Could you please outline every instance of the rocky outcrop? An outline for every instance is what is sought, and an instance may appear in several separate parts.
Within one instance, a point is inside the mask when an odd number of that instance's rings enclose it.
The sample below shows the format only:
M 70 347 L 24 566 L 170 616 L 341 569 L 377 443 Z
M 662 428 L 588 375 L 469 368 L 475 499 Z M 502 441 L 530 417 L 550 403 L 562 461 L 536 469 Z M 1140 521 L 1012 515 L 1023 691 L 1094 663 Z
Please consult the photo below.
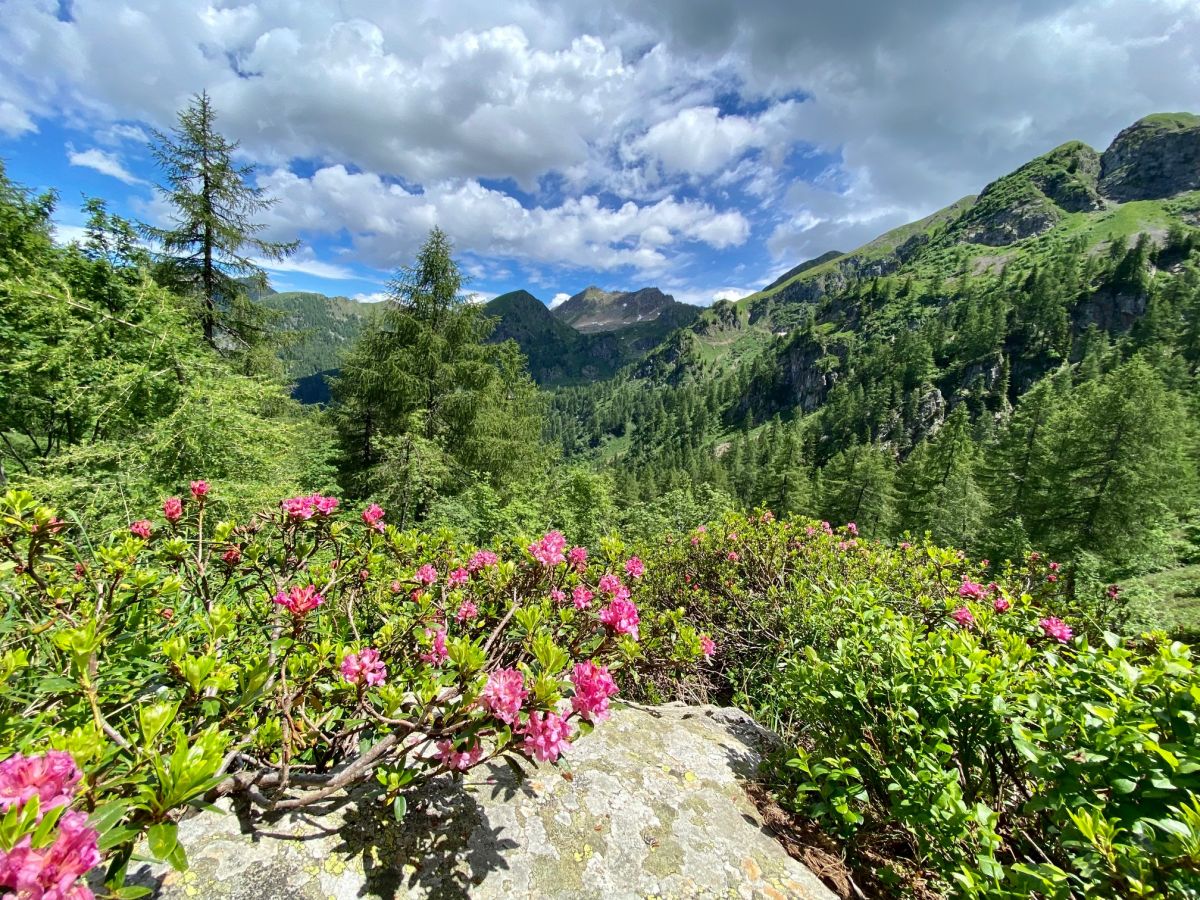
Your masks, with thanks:
M 1101 158 L 1100 190 L 1103 195 L 1117 201 L 1124 201 L 1166 198 L 1182 192 L 1200 189 L 1200 116 L 1184 113 L 1150 115 L 1121 131 Z
M 552 310 L 553 317 L 584 333 L 605 332 L 654 321 L 667 317 L 676 328 L 686 324 L 699 315 L 699 309 L 679 302 L 655 287 L 644 288 L 634 292 L 605 291 L 595 287 L 588 287 Z
M 234 814 L 201 813 L 183 823 L 179 833 L 193 865 L 184 875 L 144 865 L 132 881 L 152 887 L 156 897 L 243 900 L 352 900 L 367 897 L 583 898 L 705 897 L 830 898 L 834 895 L 775 841 L 743 789 L 774 737 L 739 711 L 709 707 L 668 706 L 650 710 L 621 708 L 591 735 L 576 742 L 563 765 L 529 767 L 522 776 L 503 763 L 480 766 L 462 781 L 437 783 L 410 800 L 409 813 L 401 826 L 374 803 L 344 797 L 326 809 L 264 821 Z

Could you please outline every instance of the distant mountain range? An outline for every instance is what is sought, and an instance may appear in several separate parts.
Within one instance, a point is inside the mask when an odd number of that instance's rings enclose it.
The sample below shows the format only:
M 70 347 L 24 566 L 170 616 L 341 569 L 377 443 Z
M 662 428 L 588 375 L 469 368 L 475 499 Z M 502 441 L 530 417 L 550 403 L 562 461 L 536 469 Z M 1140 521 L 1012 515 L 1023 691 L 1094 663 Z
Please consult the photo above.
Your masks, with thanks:
M 552 309 L 524 289 L 493 298 L 484 308 L 497 320 L 493 340 L 516 340 L 528 358 L 531 375 L 546 387 L 606 380 L 627 367 L 635 377 L 678 383 L 705 369 L 727 369 L 753 357 L 764 374 L 746 390 L 771 394 L 770 409 L 817 409 L 836 377 L 815 377 L 809 364 L 820 358 L 829 366 L 831 348 L 844 342 L 881 313 L 840 297 L 871 279 L 898 275 L 924 283 L 944 279 L 957 284 L 1004 270 L 1025 271 L 1066 252 L 1094 253 L 1104 246 L 1145 234 L 1160 242 L 1169 229 L 1200 225 L 1200 117 L 1184 112 L 1148 116 L 1122 131 L 1102 154 L 1077 141 L 1062 145 L 986 186 L 978 196 L 969 196 L 921 220 L 899 227 L 848 253 L 831 251 L 799 264 L 760 290 L 736 302 L 722 301 L 706 310 L 680 303 L 654 286 L 627 293 L 588 287 Z M 311 335 L 286 355 L 293 374 L 302 379 L 336 367 L 336 355 L 362 326 L 370 307 L 316 294 L 272 294 L 265 302 L 288 313 L 284 329 Z M 1126 329 L 1137 313 L 1108 307 L 1135 300 L 1094 297 L 1068 311 L 1076 328 L 1118 322 Z M 799 340 L 784 341 L 772 363 L 760 353 L 807 322 L 819 329 L 820 340 L 801 351 Z M 742 408 L 753 408 L 758 401 L 746 396 Z

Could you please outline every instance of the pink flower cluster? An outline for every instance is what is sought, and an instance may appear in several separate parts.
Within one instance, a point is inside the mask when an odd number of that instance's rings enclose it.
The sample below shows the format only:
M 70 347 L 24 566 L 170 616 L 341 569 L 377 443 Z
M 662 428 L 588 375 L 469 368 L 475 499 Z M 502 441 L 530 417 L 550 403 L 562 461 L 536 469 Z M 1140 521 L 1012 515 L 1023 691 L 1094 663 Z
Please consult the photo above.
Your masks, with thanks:
M 210 491 L 210 484 L 206 481 L 202 479 L 189 482 L 190 491 L 194 499 L 198 501 L 202 501 L 206 498 Z
M 280 591 L 273 598 L 273 602 L 288 609 L 294 617 L 302 617 L 324 603 L 324 598 L 313 585 L 293 586 L 286 592 Z
M 342 675 L 349 682 L 357 686 L 379 686 L 385 684 L 387 677 L 387 668 L 376 649 L 368 647 L 356 653 L 350 653 L 343 659 L 340 669 Z
M 571 680 L 575 690 L 572 700 L 572 709 L 586 720 L 592 722 L 604 721 L 609 715 L 609 698 L 617 693 L 618 688 L 606 667 L 597 665 L 591 660 L 575 664 Z
M 139 520 L 129 524 L 129 531 L 136 536 L 145 539 L 149 539 L 152 532 L 152 523 L 148 520 Z
M 464 600 L 459 607 L 455 615 L 455 619 L 460 623 L 477 617 L 478 613 L 478 609 L 475 603 L 469 600 Z
M 14 806 L 22 806 L 36 795 L 39 799 L 39 806 L 42 811 L 69 803 L 82 776 L 71 755 L 63 751 L 52 750 L 38 756 L 25 756 L 19 753 L 0 763 L 0 811 L 6 812 Z
M 1002 595 L 999 595 L 993 601 L 993 608 L 996 613 L 1006 613 L 1011 607 L 1011 603 L 1007 598 Z
M 383 509 L 377 504 L 372 503 L 362 511 L 361 517 L 364 523 L 369 527 L 381 533 L 385 532 L 385 527 L 383 520 L 385 514 Z
M 1069 642 L 1073 636 L 1073 632 L 1069 625 L 1057 617 L 1048 617 L 1040 620 L 1039 625 L 1046 636 L 1063 643 Z
M 952 612 L 951 616 L 959 626 L 965 629 L 975 625 L 975 620 L 973 615 L 967 607 L 963 606 L 956 609 Z
M 467 564 L 467 568 L 470 573 L 475 573 L 483 569 L 496 566 L 499 560 L 498 556 L 493 552 L 485 550 L 481 550 L 473 554 Z
M 497 670 L 491 674 L 481 696 L 481 700 L 486 708 L 497 718 L 511 725 L 516 722 L 519 712 L 529 692 L 525 689 L 523 673 L 516 669 L 510 668 Z
M 99 833 L 88 827 L 86 813 L 70 810 L 62 814 L 57 824 L 57 837 L 48 846 L 33 848 L 31 836 L 22 837 L 10 851 L 0 850 L 0 885 L 7 889 L 5 898 L 36 900 L 91 900 L 94 896 L 88 887 L 76 882 L 101 861 L 97 844 Z M 14 755 L 0 764 L 0 809 L 7 811 L 15 806 L 22 806 L 35 796 L 39 798 L 39 812 L 69 804 L 82 775 L 71 756 L 63 751 L 50 751 L 40 756 Z
M 482 758 L 483 748 L 477 743 L 472 745 L 464 751 L 455 751 L 453 742 L 449 740 L 437 741 L 438 758 L 447 768 L 453 771 L 464 771 L 474 766 Z
M 326 517 L 331 516 L 337 509 L 339 502 L 337 498 L 325 496 L 317 493 L 311 495 L 289 498 L 282 501 L 281 506 L 288 518 L 294 521 L 298 521 L 311 519 L 315 515 Z
M 450 572 L 448 579 L 448 584 L 451 589 L 462 587 L 467 584 L 469 580 L 469 574 L 466 569 L 459 567 Z
M 986 591 L 983 585 L 972 581 L 968 579 L 964 579 L 958 590 L 958 596 L 978 600 L 984 599 Z
M 630 635 L 635 641 L 639 639 L 638 625 L 639 619 L 637 607 L 629 600 L 618 596 L 614 598 L 608 606 L 599 613 L 599 620 L 617 633 Z
M 588 558 L 588 552 L 586 548 L 582 546 L 576 546 L 571 548 L 567 555 L 567 560 L 569 564 L 576 572 L 581 574 L 586 570 Z
M 577 585 L 572 592 L 572 598 L 574 605 L 577 609 L 585 609 L 590 605 L 594 597 L 594 593 L 583 585 Z
M 522 747 L 532 754 L 538 761 L 553 762 L 570 747 L 570 725 L 565 719 L 553 712 L 544 713 L 535 711 L 530 714 L 528 721 L 520 731 L 526 736 Z
M 706 659 L 711 659 L 716 652 L 716 643 L 706 634 L 700 636 L 700 640 L 701 650 Z
M 435 666 L 440 666 L 448 657 L 448 651 L 446 643 L 446 629 L 426 629 L 426 636 L 432 638 L 430 649 L 420 654 L 422 661 Z
M 623 584 L 618 576 L 614 574 L 608 573 L 601 577 L 598 583 L 599 590 L 603 593 L 609 595 L 615 599 L 628 599 L 630 595 L 629 591 Z
M 645 574 L 645 566 L 642 560 L 638 557 L 634 556 L 627 561 L 624 568 L 626 575 L 632 578 L 639 579 Z
M 435 567 L 430 564 L 423 564 L 417 571 L 415 577 L 419 583 L 426 586 L 430 586 L 436 582 L 438 577 L 438 573 Z
M 565 559 L 566 539 L 560 531 L 551 531 L 544 535 L 540 540 L 528 546 L 528 551 L 540 564 L 546 567 L 551 567 L 563 563 Z
M 164 502 L 162 507 L 164 516 L 168 522 L 173 524 L 179 521 L 183 514 L 182 501 L 179 497 L 169 497 Z

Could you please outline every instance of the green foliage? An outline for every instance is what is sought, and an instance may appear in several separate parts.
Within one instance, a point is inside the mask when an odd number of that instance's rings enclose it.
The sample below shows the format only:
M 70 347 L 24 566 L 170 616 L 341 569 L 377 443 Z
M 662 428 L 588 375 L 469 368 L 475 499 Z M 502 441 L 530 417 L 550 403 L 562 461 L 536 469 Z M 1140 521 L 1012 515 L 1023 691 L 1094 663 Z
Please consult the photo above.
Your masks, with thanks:
M 454 497 L 481 479 L 495 489 L 527 469 L 539 469 L 543 453 L 540 438 L 542 412 L 536 389 L 524 368 L 524 360 L 513 344 L 485 344 L 491 325 L 478 306 L 468 303 L 461 293 L 461 277 L 446 235 L 435 228 L 412 266 L 401 270 L 392 284 L 392 298 L 371 322 L 347 356 L 333 385 L 332 420 L 339 434 L 345 483 L 362 496 L 374 494 L 388 498 L 402 525 L 422 520 L 436 497 Z
M 265 318 L 245 292 L 247 280 L 260 289 L 266 286 L 266 275 L 250 255 L 280 260 L 295 250 L 298 242 L 272 242 L 255 236 L 266 227 L 251 218 L 268 209 L 275 202 L 251 182 L 254 167 L 233 161 L 239 145 L 216 131 L 216 113 L 206 92 L 200 92 L 179 113 L 171 135 L 155 131 L 152 151 L 166 181 L 157 190 L 174 211 L 170 227 L 142 226 L 145 233 L 162 246 L 162 278 L 186 296 L 196 297 L 203 336 L 211 345 L 242 352 L 263 341 Z

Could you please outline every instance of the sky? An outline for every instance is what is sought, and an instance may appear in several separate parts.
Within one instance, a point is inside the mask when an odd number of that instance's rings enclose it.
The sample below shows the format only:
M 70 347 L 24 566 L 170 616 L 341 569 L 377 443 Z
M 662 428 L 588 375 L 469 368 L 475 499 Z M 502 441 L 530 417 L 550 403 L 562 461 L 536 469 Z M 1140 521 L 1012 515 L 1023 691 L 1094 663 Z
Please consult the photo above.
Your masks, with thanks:
M 146 144 L 199 90 L 211 93 L 222 132 L 240 142 L 240 156 L 276 203 L 262 218 L 269 239 L 302 241 L 299 253 L 268 268 L 274 288 L 378 299 L 393 269 L 410 261 L 434 224 L 450 235 L 472 291 L 485 298 L 522 287 L 550 304 L 590 286 L 630 290 L 654 284 L 683 301 L 703 305 L 748 294 L 802 261 L 832 249 L 849 251 L 887 230 L 937 210 L 1064 141 L 1080 139 L 1102 150 L 1122 127 L 1153 111 L 1200 111 L 1200 0 L 838 0 L 661 0 L 388 2 L 384 0 L 209 2 L 199 0 L 0 0 L 0 154 L 10 177 L 30 187 L 58 189 L 58 237 L 67 241 L 80 230 L 84 196 L 104 197 L 115 212 L 161 225 L 171 212 L 153 188 L 158 175 Z

